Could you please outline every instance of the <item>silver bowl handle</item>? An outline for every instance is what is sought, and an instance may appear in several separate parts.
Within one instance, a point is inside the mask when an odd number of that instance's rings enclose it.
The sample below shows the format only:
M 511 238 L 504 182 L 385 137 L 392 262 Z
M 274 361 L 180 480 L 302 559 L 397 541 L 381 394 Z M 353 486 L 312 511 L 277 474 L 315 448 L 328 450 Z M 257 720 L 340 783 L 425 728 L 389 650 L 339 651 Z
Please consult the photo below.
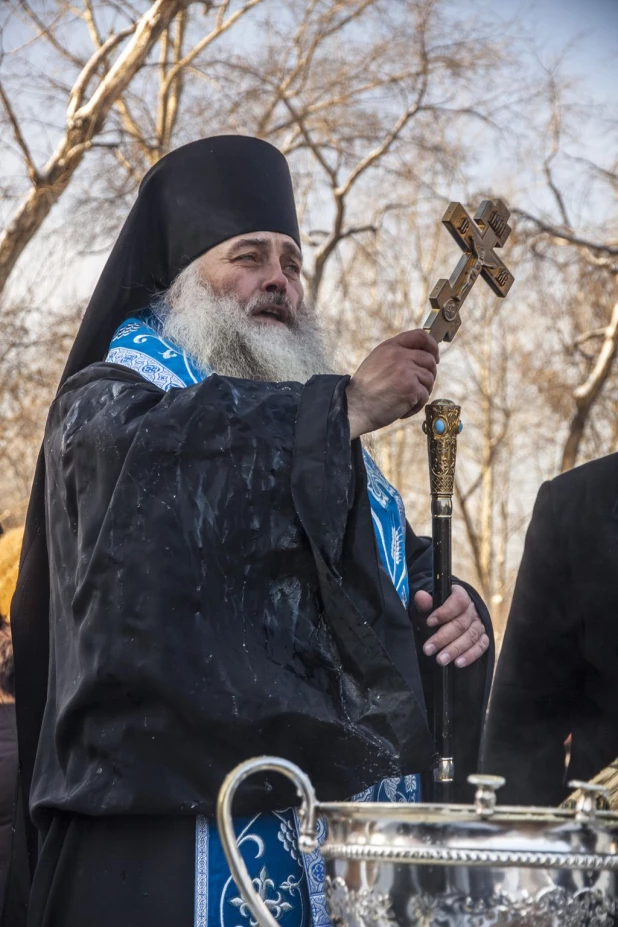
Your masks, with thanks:
M 299 848 L 304 852 L 309 852 L 317 846 L 315 819 L 317 803 L 314 790 L 310 780 L 295 764 L 280 758 L 264 756 L 249 760 L 240 764 L 227 775 L 220 789 L 217 804 L 217 823 L 220 837 L 226 858 L 236 885 L 258 923 L 263 927 L 280 927 L 254 888 L 252 881 L 238 848 L 232 815 L 232 804 L 236 791 L 243 781 L 255 773 L 267 771 L 279 772 L 293 782 L 302 801 L 299 813 L 301 827 L 299 837 Z

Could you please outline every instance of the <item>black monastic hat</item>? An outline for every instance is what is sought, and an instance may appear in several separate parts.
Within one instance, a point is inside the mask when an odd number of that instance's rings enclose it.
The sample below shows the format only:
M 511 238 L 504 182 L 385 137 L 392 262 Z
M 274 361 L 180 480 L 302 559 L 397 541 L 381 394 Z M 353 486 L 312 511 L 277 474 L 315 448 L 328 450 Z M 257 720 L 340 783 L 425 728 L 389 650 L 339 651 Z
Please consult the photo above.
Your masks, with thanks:
M 196 141 L 181 147 L 162 158 L 143 178 L 137 198 L 108 259 L 86 311 L 62 377 L 62 382 L 82 368 L 104 358 L 113 333 L 123 320 L 139 309 L 147 306 L 155 294 L 167 288 L 182 269 L 207 250 L 232 237 L 249 232 L 268 231 L 288 234 L 300 246 L 300 237 L 290 174 L 286 159 L 275 147 L 260 139 L 243 136 L 219 136 Z

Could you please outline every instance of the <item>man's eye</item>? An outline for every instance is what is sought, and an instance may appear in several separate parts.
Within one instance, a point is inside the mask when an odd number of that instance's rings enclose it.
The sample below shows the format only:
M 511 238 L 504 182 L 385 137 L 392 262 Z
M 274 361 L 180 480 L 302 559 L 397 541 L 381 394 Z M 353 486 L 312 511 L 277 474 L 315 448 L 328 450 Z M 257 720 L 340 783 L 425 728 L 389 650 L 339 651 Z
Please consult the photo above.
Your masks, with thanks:
M 300 272 L 300 268 L 297 264 L 293 263 L 292 263 L 288 265 L 288 269 L 290 269 L 295 273 L 299 274 Z
M 236 260 L 247 260 L 256 261 L 257 259 L 256 255 L 248 253 L 249 254 L 243 254 L 238 256 Z

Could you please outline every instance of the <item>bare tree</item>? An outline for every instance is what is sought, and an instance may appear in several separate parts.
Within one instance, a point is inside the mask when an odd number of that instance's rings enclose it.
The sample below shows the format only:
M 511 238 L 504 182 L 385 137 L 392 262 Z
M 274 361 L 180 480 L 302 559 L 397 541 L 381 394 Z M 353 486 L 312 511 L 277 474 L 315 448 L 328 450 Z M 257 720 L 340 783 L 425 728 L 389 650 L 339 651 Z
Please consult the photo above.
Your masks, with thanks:
M 525 353 L 517 332 L 518 324 L 512 313 L 491 294 L 480 292 L 475 295 L 476 304 L 473 316 L 465 330 L 456 361 L 462 372 L 455 393 L 462 406 L 464 422 L 455 485 L 455 493 L 465 538 L 463 548 L 469 552 L 470 565 L 479 588 L 491 608 L 495 631 L 501 633 L 506 617 L 516 562 L 508 562 L 512 537 L 521 529 L 521 517 L 511 493 L 511 483 L 515 481 L 519 455 L 527 450 L 521 446 L 526 414 Z
M 177 117 L 183 71 L 203 49 L 228 30 L 238 19 L 262 0 L 248 0 L 232 13 L 230 0 L 205 5 L 215 16 L 211 30 L 188 51 L 183 50 L 188 6 L 195 0 L 156 0 L 148 5 L 140 15 L 127 4 L 122 17 L 130 21 L 122 28 L 111 29 L 104 37 L 98 28 L 91 0 L 86 0 L 74 16 L 86 24 L 94 48 L 88 58 L 79 58 L 61 40 L 55 26 L 73 9 L 68 3 L 60 2 L 51 24 L 43 20 L 27 0 L 20 0 L 18 6 L 31 21 L 36 31 L 35 40 L 46 40 L 65 61 L 68 67 L 80 68 L 68 94 L 64 128 L 52 154 L 43 165 L 37 164 L 9 93 L 0 83 L 0 99 L 30 180 L 30 187 L 0 237 L 0 294 L 20 256 L 66 189 L 87 152 L 96 145 L 113 107 L 118 107 L 129 132 L 133 131 L 133 123 L 124 96 L 139 71 L 145 66 L 156 43 L 161 39 L 160 63 L 161 80 L 155 142 L 148 147 L 136 132 L 136 139 L 149 154 L 152 163 L 169 144 Z
M 447 21 L 445 4 L 436 0 L 404 0 L 396 5 L 384 0 L 342 0 L 336 2 L 290 0 L 283 25 L 269 24 L 263 55 L 253 60 L 232 56 L 209 64 L 208 77 L 222 89 L 234 83 L 234 95 L 228 100 L 223 89 L 217 116 L 239 130 L 271 140 L 289 157 L 295 173 L 311 261 L 306 273 L 306 288 L 311 301 L 319 298 L 330 261 L 343 243 L 375 233 L 392 211 L 406 207 L 405 197 L 426 180 L 434 183 L 464 166 L 466 158 L 465 133 L 493 125 L 498 97 L 508 113 L 509 95 L 506 74 L 511 64 L 501 38 L 484 35 L 482 23 L 464 18 Z M 476 88 L 490 72 L 493 77 L 492 91 L 481 99 Z
M 590 215 L 575 219 L 571 209 L 559 167 L 568 158 L 563 152 L 565 128 L 569 113 L 554 74 L 549 72 L 547 83 L 550 111 L 547 146 L 542 165 L 542 171 L 553 208 L 544 213 L 518 208 L 514 212 L 528 230 L 531 249 L 546 274 L 548 264 L 554 265 L 561 277 L 560 294 L 552 321 L 562 333 L 564 353 L 568 354 L 567 375 L 555 373 L 554 395 L 561 391 L 560 404 L 564 404 L 564 393 L 570 396 L 569 423 L 562 450 L 561 471 L 571 469 L 577 462 L 591 414 L 612 376 L 618 344 L 618 160 L 614 157 L 606 166 L 580 158 L 570 159 L 580 177 L 587 180 L 587 200 L 601 200 L 606 204 L 614 203 L 614 209 L 605 210 L 604 222 L 589 229 Z M 604 449 L 597 446 L 592 453 L 603 453 Z

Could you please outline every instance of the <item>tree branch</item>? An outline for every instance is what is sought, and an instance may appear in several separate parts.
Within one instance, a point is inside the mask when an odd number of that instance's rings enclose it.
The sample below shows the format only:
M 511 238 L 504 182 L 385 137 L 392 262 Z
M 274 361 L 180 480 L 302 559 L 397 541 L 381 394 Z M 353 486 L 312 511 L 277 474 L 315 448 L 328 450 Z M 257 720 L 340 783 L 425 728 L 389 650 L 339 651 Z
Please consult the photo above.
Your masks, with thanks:
M 67 116 L 65 131 L 52 155 L 40 173 L 40 182 L 32 188 L 0 236 L 0 292 L 2 291 L 18 259 L 31 239 L 41 226 L 54 204 L 63 193 L 95 136 L 101 131 L 112 107 L 126 89 L 135 75 L 140 70 L 161 33 L 177 13 L 185 8 L 193 0 L 155 0 L 132 29 L 133 35 L 116 60 L 95 89 L 89 101 Z M 99 50 L 94 54 L 99 62 L 104 59 Z M 78 80 L 83 80 L 83 71 Z
M 482 585 L 485 586 L 485 580 L 481 555 L 480 540 L 474 526 L 474 522 L 468 508 L 465 497 L 456 474 L 455 479 L 455 494 L 460 506 L 468 539 L 472 553 L 476 571 Z
M 491 440 L 488 459 L 483 462 L 483 467 L 486 468 L 492 466 L 497 450 L 506 436 L 509 424 L 505 424 L 498 436 Z M 483 481 L 483 472 L 481 472 L 473 481 L 465 492 L 460 486 L 460 501 L 464 504 L 471 498 L 481 485 Z
M 344 197 L 352 186 L 364 172 L 385 154 L 386 154 L 405 126 L 421 109 L 427 91 L 428 81 L 428 59 L 425 41 L 425 35 L 426 21 L 418 36 L 420 47 L 421 70 L 421 85 L 417 94 L 415 103 L 400 116 L 391 130 L 386 136 L 381 144 L 367 154 L 359 163 L 349 175 L 347 179 L 336 192 L 337 197 Z
M 579 236 L 572 232 L 559 227 L 538 218 L 524 210 L 515 207 L 512 211 L 517 216 L 534 224 L 538 229 L 555 238 L 587 249 L 593 252 L 604 254 L 614 257 L 618 256 L 618 244 L 595 242 Z
M 156 151 L 153 147 L 146 142 L 144 135 L 138 124 L 134 118 L 124 97 L 121 95 L 114 105 L 121 117 L 125 130 L 130 137 L 137 145 L 149 166 L 152 166 L 158 158 Z M 128 163 L 124 157 L 121 163 Z
M 572 228 L 563 196 L 554 181 L 551 166 L 560 149 L 561 125 L 561 114 L 557 90 L 553 76 L 550 78 L 550 93 L 552 104 L 552 149 L 550 153 L 544 160 L 544 172 L 549 187 L 552 192 L 557 203 L 558 207 L 563 223 L 566 228 Z
M 1 99 L 12 127 L 14 136 L 24 158 L 29 177 L 35 186 L 39 181 L 39 173 L 33 160 L 27 143 L 21 131 L 19 123 L 1 82 L 0 83 L 0 99 Z
M 200 40 L 190 51 L 170 68 L 165 78 L 164 92 L 167 93 L 168 87 L 176 77 L 179 71 L 191 64 L 195 58 L 200 53 L 219 36 L 227 31 L 243 16 L 264 0 L 249 0 L 226 20 L 224 22 L 223 17 L 229 6 L 230 0 L 224 0 L 219 11 L 214 29 Z
M 326 262 L 341 240 L 345 214 L 345 197 L 360 176 L 386 154 L 407 123 L 421 108 L 420 103 L 426 92 L 427 82 L 427 74 L 425 69 L 423 83 L 418 94 L 416 103 L 402 114 L 381 144 L 367 154 L 350 173 L 343 184 L 336 185 L 336 173 L 326 163 L 320 150 L 311 140 L 306 129 L 303 131 L 319 161 L 329 174 L 333 188 L 333 196 L 335 203 L 335 217 L 332 230 L 328 237 L 316 250 L 314 257 L 314 271 L 312 276 L 309 295 L 312 301 L 316 301 Z
M 162 37 L 161 45 L 160 68 L 161 77 L 157 113 L 156 128 L 157 146 L 160 154 L 169 147 L 175 123 L 183 87 L 183 79 L 184 69 L 179 70 L 171 82 L 167 82 L 168 58 L 171 24 Z M 171 44 L 173 59 L 172 69 L 182 60 L 182 47 L 186 28 L 187 14 L 184 10 L 175 18 L 176 30 Z
M 595 363 L 586 381 L 576 388 L 573 392 L 573 396 L 576 406 L 576 411 L 570 423 L 567 437 L 564 447 L 561 468 L 561 472 L 571 469 L 575 464 L 589 414 L 607 379 L 616 355 L 618 344 L 618 300 L 613 307 L 609 323 L 605 331 L 604 339 Z
M 585 343 L 589 340 L 595 339 L 601 337 L 605 337 L 607 332 L 607 327 L 597 329 L 586 332 L 579 336 L 575 340 L 575 345 L 581 345 Z
M 45 24 L 32 9 L 26 0 L 19 0 L 21 8 L 25 11 L 28 16 L 42 35 L 61 56 L 68 60 L 80 69 L 84 66 L 84 62 L 71 53 L 57 40 L 50 27 L 46 26 Z
M 126 38 L 136 30 L 138 24 L 134 23 L 127 27 L 119 33 L 110 35 L 101 46 L 97 48 L 82 70 L 73 87 L 70 95 L 67 110 L 67 116 L 69 123 L 81 104 L 88 84 L 96 72 L 99 66 L 103 63 L 110 52 Z
M 98 30 L 95 19 L 91 0 L 84 0 L 84 15 L 91 37 L 92 43 L 94 48 L 100 48 L 104 42 Z

